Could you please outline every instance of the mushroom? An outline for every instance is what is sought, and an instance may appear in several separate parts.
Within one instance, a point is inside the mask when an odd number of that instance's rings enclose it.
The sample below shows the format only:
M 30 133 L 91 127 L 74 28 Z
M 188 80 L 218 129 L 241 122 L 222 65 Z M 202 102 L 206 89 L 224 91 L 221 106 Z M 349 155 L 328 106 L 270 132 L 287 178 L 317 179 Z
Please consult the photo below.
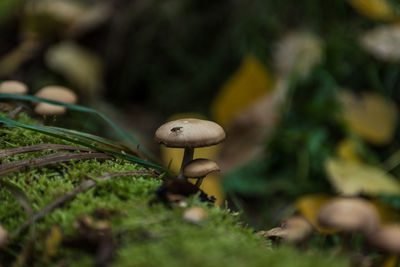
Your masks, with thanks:
M 0 85 L 0 93 L 15 94 L 27 94 L 28 90 L 28 89 L 27 85 L 21 82 L 13 80 L 9 80 L 2 82 Z
M 58 101 L 70 104 L 75 104 L 77 101 L 77 97 L 75 93 L 69 89 L 65 87 L 59 86 L 46 86 L 37 92 L 34 96 L 38 97 L 51 100 Z M 37 114 L 42 115 L 60 115 L 66 112 L 66 108 L 62 106 L 59 106 L 47 103 L 38 103 L 34 110 Z
M 368 237 L 369 243 L 374 246 L 388 252 L 393 254 L 400 255 L 400 226 L 395 224 L 388 224 L 390 225 L 385 225 L 383 226 L 375 232 L 370 234 Z
M 373 206 L 367 201 L 360 198 L 336 198 L 322 207 L 318 215 L 318 221 L 322 227 L 331 228 L 338 230 L 345 233 L 360 232 L 366 234 L 373 232 L 379 227 L 379 220 L 377 212 Z
M 200 159 L 195 159 L 189 162 L 184 166 L 183 171 L 183 176 L 186 178 L 197 178 L 196 186 L 200 187 L 201 184 L 204 177 L 211 173 L 220 171 L 220 169 L 216 162 L 213 161 L 208 159 L 198 158 Z
M 184 148 L 184 155 L 178 177 L 180 179 L 184 179 L 183 172 L 184 166 L 193 159 L 194 148 L 216 145 L 224 140 L 226 135 L 222 127 L 214 122 L 205 120 L 190 118 L 186 118 L 167 122 L 158 128 L 155 134 L 155 140 L 160 143 L 168 147 Z
M 300 216 L 292 216 L 282 222 L 280 227 L 273 228 L 268 231 L 261 231 L 258 233 L 265 237 L 270 238 L 282 238 L 286 242 L 293 244 L 300 244 L 308 238 L 313 232 L 313 228 L 311 224 L 304 217 Z
M 186 221 L 194 224 L 198 224 L 202 222 L 208 218 L 208 215 L 204 209 L 200 207 L 194 207 L 187 209 L 183 214 L 182 218 Z
M 373 246 L 384 251 L 381 259 L 382 263 L 388 260 L 392 255 L 396 255 L 395 262 L 395 266 L 399 266 L 400 260 L 399 255 L 400 257 L 400 226 L 396 224 L 389 224 L 383 226 L 376 231 L 367 236 L 368 242 Z M 384 264 L 378 265 L 380 266 Z

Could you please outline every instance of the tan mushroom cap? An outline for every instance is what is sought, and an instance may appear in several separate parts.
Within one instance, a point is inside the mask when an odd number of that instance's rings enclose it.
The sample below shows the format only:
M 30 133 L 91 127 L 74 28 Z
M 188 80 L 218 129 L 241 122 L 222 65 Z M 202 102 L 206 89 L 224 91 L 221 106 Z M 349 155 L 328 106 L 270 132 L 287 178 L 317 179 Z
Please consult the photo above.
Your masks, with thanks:
M 360 198 L 337 198 L 331 201 L 322 207 L 318 215 L 318 221 L 322 227 L 338 230 L 344 232 L 357 232 L 370 233 L 376 230 L 379 226 L 379 218 L 376 210 L 372 204 L 367 201 Z
M 280 227 L 273 228 L 263 233 L 263 236 L 270 238 L 273 237 L 277 237 L 281 238 L 287 242 L 292 243 L 296 243 L 300 242 L 304 240 L 312 234 L 313 228 L 311 224 L 302 216 L 294 216 L 289 218 L 282 223 Z
M 391 224 L 387 225 L 383 226 L 378 230 L 374 233 L 368 236 L 368 239 L 370 243 L 376 247 L 391 253 L 400 255 L 400 225 Z
M 58 101 L 70 104 L 75 104 L 77 101 L 77 97 L 75 93 L 69 89 L 65 87 L 59 86 L 46 86 L 37 92 L 35 95 L 37 97 Z M 66 111 L 65 107 L 42 102 L 38 103 L 34 110 L 36 114 L 43 115 L 63 115 Z
M 223 141 L 226 135 L 222 127 L 216 123 L 211 121 L 191 118 L 187 118 L 185 119 L 181 119 L 168 122 L 158 128 L 155 134 L 155 140 L 169 147 L 186 148 L 192 148 L 209 146 L 217 144 Z
M 61 115 L 65 113 L 66 112 L 66 108 L 62 106 L 59 106 L 46 103 L 40 103 L 35 107 L 34 111 L 36 114 L 43 115 Z
M 0 84 L 0 93 L 17 94 L 26 94 L 28 93 L 28 89 L 27 85 L 21 82 L 13 80 L 7 80 L 9 81 L 5 81 Z
M 46 86 L 39 90 L 35 95 L 37 97 L 43 98 L 51 100 L 58 101 L 70 104 L 75 104 L 77 101 L 77 97 L 75 93 L 71 90 L 65 87 L 61 86 Z
M 211 173 L 220 171 L 220 169 L 216 162 L 212 161 L 213 160 L 198 158 L 200 159 L 195 159 L 186 164 L 183 170 L 183 174 L 185 177 L 192 178 L 201 178 L 206 176 Z

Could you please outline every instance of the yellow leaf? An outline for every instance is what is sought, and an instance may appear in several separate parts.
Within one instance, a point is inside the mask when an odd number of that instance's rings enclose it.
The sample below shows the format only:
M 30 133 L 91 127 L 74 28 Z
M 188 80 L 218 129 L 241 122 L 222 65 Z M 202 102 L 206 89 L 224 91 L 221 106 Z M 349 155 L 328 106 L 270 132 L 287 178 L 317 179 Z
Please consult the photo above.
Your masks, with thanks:
M 232 120 L 238 113 L 240 111 L 247 107 L 257 99 L 272 90 L 274 84 L 273 79 L 264 65 L 259 62 L 254 56 L 247 56 L 243 61 L 240 67 L 233 75 L 223 86 L 214 101 L 211 107 L 211 112 L 215 120 L 224 127 L 229 127 Z
M 170 165 L 170 170 L 173 172 L 178 173 L 180 169 L 181 163 L 183 158 L 184 148 L 171 148 L 163 145 L 160 147 L 161 151 L 161 157 L 164 164 L 166 166 Z M 222 189 L 220 176 L 217 174 L 209 175 L 204 179 L 200 188 L 205 192 L 210 195 L 214 196 L 216 199 L 216 205 L 222 205 L 224 201 L 225 197 Z M 196 148 L 194 150 L 194 154 L 193 158 L 204 158 L 213 160 L 217 159 L 219 152 L 221 148 L 221 144 L 215 146 Z M 178 114 L 173 116 L 168 120 L 172 120 L 191 117 L 192 118 L 205 119 L 204 117 L 198 114 L 188 113 Z M 194 179 L 189 179 L 193 184 L 197 181 Z
M 313 194 L 309 195 L 306 195 L 300 198 L 296 201 L 296 207 L 297 209 L 318 231 L 326 233 L 332 233 L 335 231 L 329 230 L 324 229 L 318 225 L 318 213 L 321 207 L 325 205 L 325 204 L 333 198 L 329 196 L 322 194 Z
M 387 259 L 383 262 L 382 267 L 395 267 L 397 266 L 397 262 L 398 256 L 396 255 L 391 255 L 390 257 L 386 258 Z
M 394 223 L 399 221 L 400 219 L 400 215 L 397 211 L 397 210 L 386 205 L 381 202 L 378 198 L 375 198 L 371 200 L 371 205 L 372 203 L 378 212 L 380 219 L 381 222 L 386 224 L 389 223 Z
M 329 159 L 326 163 L 325 167 L 330 181 L 338 192 L 344 195 L 358 195 L 362 193 L 366 195 L 370 195 L 372 196 L 382 194 L 400 194 L 400 185 L 395 178 L 381 169 L 376 167 L 363 164 L 359 164 L 336 159 Z
M 352 6 L 355 9 L 361 14 L 371 19 L 378 20 L 382 20 L 386 21 L 391 20 L 395 18 L 395 15 L 393 11 L 394 8 L 390 6 L 388 2 L 385 0 L 349 0 L 349 2 Z
M 46 258 L 54 256 L 56 252 L 58 247 L 60 246 L 62 239 L 62 233 L 61 229 L 57 226 L 53 226 L 52 228 L 51 226 L 50 232 L 46 238 L 45 241 L 45 256 Z
M 360 98 L 346 91 L 342 91 L 339 98 L 343 105 L 343 114 L 344 118 L 348 123 L 351 130 L 371 143 L 377 145 L 383 145 L 388 143 L 393 139 L 397 121 L 397 108 L 393 102 L 375 93 L 363 93 Z
M 348 162 L 360 163 L 361 161 L 357 155 L 356 149 L 356 145 L 354 140 L 348 138 L 343 140 L 339 142 L 336 148 L 336 153 L 340 159 L 341 159 Z

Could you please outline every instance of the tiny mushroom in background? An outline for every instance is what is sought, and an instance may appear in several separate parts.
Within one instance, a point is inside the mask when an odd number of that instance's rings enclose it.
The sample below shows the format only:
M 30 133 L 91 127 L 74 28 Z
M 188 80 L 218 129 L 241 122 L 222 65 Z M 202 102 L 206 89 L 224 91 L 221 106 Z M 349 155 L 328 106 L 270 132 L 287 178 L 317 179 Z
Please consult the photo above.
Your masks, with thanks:
M 222 127 L 216 123 L 211 121 L 189 118 L 181 119 L 168 122 L 158 128 L 155 134 L 155 140 L 160 143 L 168 147 L 184 148 L 184 155 L 180 170 L 178 177 L 180 179 L 184 179 L 183 172 L 185 165 L 193 159 L 194 148 L 201 147 L 205 147 L 215 145 L 223 141 L 226 135 Z
M 77 97 L 75 93 L 69 89 L 65 87 L 59 86 L 46 86 L 40 90 L 34 95 L 37 97 L 62 102 L 70 104 L 75 104 L 77 101 Z M 62 106 L 59 106 L 47 103 L 38 103 L 35 108 L 35 113 L 42 115 L 60 115 L 66 113 L 66 108 Z
M 318 221 L 322 227 L 324 227 L 337 230 L 343 233 L 348 233 L 359 232 L 365 234 L 373 233 L 379 226 L 379 218 L 377 212 L 370 202 L 359 198 L 344 198 L 337 198 L 329 202 L 320 209 L 318 216 Z
M 370 244 L 389 253 L 397 255 L 400 255 L 400 226 L 395 224 L 388 224 L 390 225 L 385 225 L 383 226 L 373 233 L 372 233 L 367 237 Z
M 193 207 L 191 208 L 190 208 L 183 213 L 183 219 L 188 222 L 192 223 L 197 224 L 202 222 L 208 218 L 208 216 L 206 212 L 203 208 L 199 207 Z
M 0 85 L 0 93 L 13 94 L 26 94 L 28 93 L 28 89 L 27 85 L 21 82 L 13 80 L 6 80 L 8 81 L 3 81 Z
M 220 171 L 220 169 L 216 162 L 212 161 L 213 160 L 198 158 L 200 159 L 195 159 L 187 163 L 184 167 L 183 172 L 183 176 L 186 178 L 197 178 L 196 186 L 200 187 L 201 184 L 204 177 L 211 173 Z
M 308 221 L 308 220 L 301 216 L 292 216 L 282 222 L 280 227 L 273 228 L 268 231 L 263 231 L 257 232 L 261 235 L 267 238 L 280 238 L 284 241 L 291 244 L 300 244 L 304 241 L 308 239 L 311 235 L 313 231 L 313 227 Z

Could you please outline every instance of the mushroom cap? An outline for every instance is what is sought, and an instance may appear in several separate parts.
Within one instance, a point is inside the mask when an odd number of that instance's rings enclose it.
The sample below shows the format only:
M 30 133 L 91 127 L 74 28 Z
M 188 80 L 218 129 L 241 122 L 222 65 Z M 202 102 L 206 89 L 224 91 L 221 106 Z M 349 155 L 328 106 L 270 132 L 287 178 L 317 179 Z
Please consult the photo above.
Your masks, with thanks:
M 198 158 L 200 159 L 195 159 L 191 161 L 186 164 L 183 170 L 183 174 L 185 177 L 196 178 L 200 178 L 204 177 L 213 172 L 217 172 L 221 170 L 220 169 L 216 162 L 212 161 L 213 160 Z
M 293 216 L 282 222 L 280 227 L 273 228 L 265 232 L 264 236 L 269 238 L 274 237 L 278 237 L 289 243 L 296 243 L 300 242 L 304 240 L 312 234 L 313 228 L 311 224 L 302 216 Z
M 399 255 L 400 253 L 400 226 L 395 224 L 391 224 L 389 225 L 385 225 L 383 226 L 375 232 L 369 235 L 368 237 L 369 243 L 376 247 L 391 253 Z
M 186 118 L 167 122 L 158 128 L 155 134 L 155 140 L 169 147 L 184 148 L 192 148 L 209 146 L 217 144 L 223 141 L 226 135 L 222 127 L 216 123 L 211 121 L 191 118 Z
M 208 215 L 206 211 L 203 208 L 199 207 L 194 207 L 187 209 L 183 214 L 183 219 L 187 221 L 188 222 L 195 223 L 199 223 L 207 219 Z
M 322 227 L 334 229 L 344 232 L 355 232 L 370 233 L 376 230 L 379 226 L 379 218 L 376 210 L 372 204 L 367 201 L 360 198 L 337 198 L 324 205 L 320 210 L 318 216 L 318 221 Z
M 0 85 L 0 93 L 17 94 L 27 94 L 28 90 L 28 89 L 27 85 L 21 82 L 13 80 L 9 80 L 2 82 Z
M 51 100 L 58 101 L 70 104 L 75 104 L 77 101 L 77 97 L 75 93 L 71 90 L 65 87 L 61 86 L 46 86 L 39 90 L 35 95 L 37 97 L 43 98 Z
M 65 113 L 66 112 L 66 108 L 62 106 L 52 105 L 54 104 L 42 103 L 38 103 L 34 110 L 36 114 L 43 115 L 61 115 Z

